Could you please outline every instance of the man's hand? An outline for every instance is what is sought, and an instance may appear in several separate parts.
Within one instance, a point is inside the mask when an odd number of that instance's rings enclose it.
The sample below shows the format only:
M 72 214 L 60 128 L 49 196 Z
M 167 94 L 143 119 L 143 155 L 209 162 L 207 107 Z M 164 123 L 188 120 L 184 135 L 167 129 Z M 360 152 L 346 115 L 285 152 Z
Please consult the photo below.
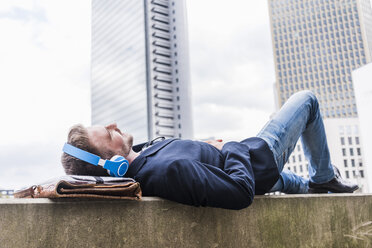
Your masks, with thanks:
M 208 140 L 203 142 L 205 142 L 217 148 L 217 149 L 222 150 L 222 148 L 224 145 L 225 144 L 222 139 L 218 139 L 216 140 Z

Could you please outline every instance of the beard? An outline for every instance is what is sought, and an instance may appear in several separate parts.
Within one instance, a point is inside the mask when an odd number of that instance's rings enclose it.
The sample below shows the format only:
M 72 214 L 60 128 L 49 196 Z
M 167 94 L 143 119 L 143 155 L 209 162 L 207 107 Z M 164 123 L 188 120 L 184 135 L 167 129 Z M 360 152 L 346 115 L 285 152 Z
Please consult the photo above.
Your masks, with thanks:
M 128 133 L 126 139 L 124 139 L 124 142 L 122 147 L 122 151 L 120 151 L 124 154 L 121 154 L 122 156 L 127 157 L 129 154 L 132 148 L 133 144 L 133 136 L 129 134 Z

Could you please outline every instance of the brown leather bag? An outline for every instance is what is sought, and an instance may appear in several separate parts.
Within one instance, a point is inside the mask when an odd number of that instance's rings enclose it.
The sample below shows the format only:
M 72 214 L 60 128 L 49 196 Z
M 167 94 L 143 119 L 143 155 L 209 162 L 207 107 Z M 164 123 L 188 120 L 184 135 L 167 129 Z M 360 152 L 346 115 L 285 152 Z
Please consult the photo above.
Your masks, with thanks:
M 69 197 L 92 198 L 123 199 L 140 200 L 142 195 L 140 184 L 131 178 L 107 177 L 83 176 L 72 175 L 68 177 L 68 175 L 53 179 L 41 184 L 32 186 L 26 189 L 20 190 L 14 193 L 14 198 L 65 198 Z

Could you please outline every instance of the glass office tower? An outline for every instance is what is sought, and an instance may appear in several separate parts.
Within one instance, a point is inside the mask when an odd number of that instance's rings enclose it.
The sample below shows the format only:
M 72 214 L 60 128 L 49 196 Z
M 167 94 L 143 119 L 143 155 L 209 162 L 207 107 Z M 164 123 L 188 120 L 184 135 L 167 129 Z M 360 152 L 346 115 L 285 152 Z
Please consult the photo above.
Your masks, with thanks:
M 116 122 L 123 131 L 133 134 L 136 143 L 147 141 L 158 136 L 186 138 L 192 138 L 192 125 L 189 78 L 188 37 L 187 38 L 185 1 L 157 0 L 92 0 L 92 50 L 91 57 L 92 125 Z
M 372 38 L 372 31 L 371 8 L 368 0 L 315 0 L 311 1 L 303 0 L 269 0 L 270 13 L 277 81 L 275 86 L 279 96 L 279 107 L 286 101 L 291 94 L 299 90 L 310 89 L 316 93 L 321 103 L 322 115 L 327 118 L 348 117 L 357 117 L 357 111 L 354 96 L 351 74 L 352 70 L 361 66 L 371 60 Z
M 275 87 L 278 108 L 294 93 L 301 90 L 311 90 L 316 94 L 319 101 L 322 115 L 325 120 L 328 141 L 331 151 L 331 157 L 334 162 L 341 170 L 346 178 L 355 179 L 366 189 L 365 179 L 363 171 L 364 167 L 362 150 L 359 141 L 358 114 L 356 104 L 352 79 L 352 71 L 371 61 L 372 37 L 372 12 L 369 0 L 269 0 L 269 13 L 270 17 L 273 49 L 275 62 L 276 82 Z M 292 169 L 300 174 L 307 175 L 307 168 L 302 150 L 299 143 L 286 168 Z

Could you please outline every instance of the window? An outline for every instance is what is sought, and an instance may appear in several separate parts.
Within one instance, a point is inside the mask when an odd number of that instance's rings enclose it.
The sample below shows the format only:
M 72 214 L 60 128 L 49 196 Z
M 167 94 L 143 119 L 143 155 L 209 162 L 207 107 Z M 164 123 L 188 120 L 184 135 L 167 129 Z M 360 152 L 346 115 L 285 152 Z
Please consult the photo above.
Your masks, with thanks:
M 295 156 L 292 157 L 292 162 L 295 163 L 296 161 Z
M 356 176 L 356 171 L 354 169 L 352 172 L 353 174 L 354 179 Z
M 352 167 L 355 167 L 355 161 L 356 160 L 352 159 L 351 160 Z
M 350 150 L 350 156 L 354 156 L 353 149 L 353 148 L 348 149 Z
M 344 148 L 342 148 L 342 152 L 343 156 L 346 156 L 346 149 Z
M 364 172 L 365 171 L 361 170 L 359 172 L 360 177 L 363 178 L 364 178 Z
M 359 137 L 355 137 L 355 142 L 358 146 L 359 144 Z
M 341 145 L 345 145 L 345 142 L 344 137 L 342 137 L 340 138 L 341 142 Z
M 344 159 L 344 166 L 345 168 L 348 167 L 348 164 L 346 159 Z
M 345 171 L 345 177 L 348 178 L 349 178 L 349 171 Z
M 350 137 L 348 137 L 348 144 L 351 145 L 352 145 L 352 138 Z
M 357 155 L 360 156 L 361 154 L 361 149 L 359 148 L 357 148 Z
M 359 165 L 361 168 L 363 165 L 363 164 L 360 160 Z

